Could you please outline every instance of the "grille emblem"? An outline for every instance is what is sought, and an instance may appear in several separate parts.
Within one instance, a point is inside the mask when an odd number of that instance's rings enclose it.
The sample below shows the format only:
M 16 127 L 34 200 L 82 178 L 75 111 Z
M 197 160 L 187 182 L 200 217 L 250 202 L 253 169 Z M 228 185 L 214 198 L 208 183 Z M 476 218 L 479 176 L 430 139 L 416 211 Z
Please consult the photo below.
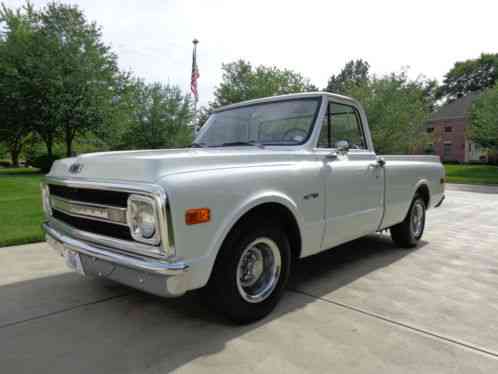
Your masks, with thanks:
M 73 163 L 69 168 L 69 172 L 73 174 L 77 174 L 80 173 L 83 168 L 83 164 L 79 163 Z

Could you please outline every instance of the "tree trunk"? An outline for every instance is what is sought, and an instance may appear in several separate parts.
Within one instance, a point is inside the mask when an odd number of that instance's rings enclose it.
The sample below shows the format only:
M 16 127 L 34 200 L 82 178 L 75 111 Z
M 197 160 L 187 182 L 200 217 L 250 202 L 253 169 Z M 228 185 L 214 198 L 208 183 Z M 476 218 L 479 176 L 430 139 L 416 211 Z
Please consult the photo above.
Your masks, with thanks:
M 11 157 L 11 162 L 13 167 L 19 167 L 19 156 L 21 149 L 16 147 L 12 147 L 9 152 Z
M 66 143 L 66 156 L 68 157 L 72 157 L 72 137 L 66 135 L 65 141 Z
M 76 131 L 68 126 L 66 126 L 65 131 L 65 140 L 64 138 L 66 145 L 66 156 L 68 157 L 72 157 L 73 155 L 73 149 L 72 144 L 74 139 L 76 135 Z
M 11 162 L 13 167 L 19 167 L 19 156 L 22 150 L 23 144 L 24 139 L 22 139 L 22 136 L 16 136 L 16 138 L 12 140 L 12 142 L 9 147 L 9 151 L 11 158 Z
M 37 132 L 45 144 L 46 146 L 47 152 L 47 156 L 51 159 L 53 159 L 53 143 L 54 139 L 55 131 L 51 131 L 48 129 L 45 131 L 37 131 Z
M 52 148 L 53 144 L 53 141 L 51 136 L 48 136 L 45 141 L 47 150 L 47 154 L 50 159 L 53 159 L 53 152 Z

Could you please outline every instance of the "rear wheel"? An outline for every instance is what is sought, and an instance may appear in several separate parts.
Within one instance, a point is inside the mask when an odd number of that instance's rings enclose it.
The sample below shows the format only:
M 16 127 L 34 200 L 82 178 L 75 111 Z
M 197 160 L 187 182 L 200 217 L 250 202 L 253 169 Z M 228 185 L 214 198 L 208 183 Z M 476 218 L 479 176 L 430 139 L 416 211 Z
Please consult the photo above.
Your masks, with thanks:
M 403 221 L 390 229 L 393 241 L 399 246 L 403 248 L 410 248 L 415 247 L 422 236 L 425 228 L 426 210 L 426 206 L 423 198 L 419 194 L 413 200 L 407 215 Z
M 290 273 L 291 259 L 290 247 L 286 235 L 278 225 L 250 220 L 236 227 L 226 240 L 222 247 L 214 267 L 212 276 L 205 291 L 205 296 L 211 300 L 211 304 L 233 321 L 237 323 L 249 323 L 262 318 L 272 311 L 283 294 Z

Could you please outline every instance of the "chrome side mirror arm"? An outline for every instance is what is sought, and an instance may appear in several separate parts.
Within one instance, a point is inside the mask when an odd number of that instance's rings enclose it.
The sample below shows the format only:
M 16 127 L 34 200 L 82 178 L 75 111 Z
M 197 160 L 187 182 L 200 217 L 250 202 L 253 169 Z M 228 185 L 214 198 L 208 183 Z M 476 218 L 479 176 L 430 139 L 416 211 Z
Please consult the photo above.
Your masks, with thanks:
M 349 151 L 350 147 L 350 145 L 348 141 L 343 140 L 336 142 L 337 153 L 344 155 L 345 154 Z

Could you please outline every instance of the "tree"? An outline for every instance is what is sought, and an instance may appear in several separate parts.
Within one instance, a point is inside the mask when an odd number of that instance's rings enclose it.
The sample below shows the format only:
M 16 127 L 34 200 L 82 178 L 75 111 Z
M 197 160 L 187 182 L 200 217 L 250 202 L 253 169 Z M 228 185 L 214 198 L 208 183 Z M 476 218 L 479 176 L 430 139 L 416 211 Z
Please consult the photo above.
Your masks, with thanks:
M 405 72 L 398 74 L 394 73 L 381 77 L 372 77 L 361 85 L 346 85 L 346 95 L 353 97 L 363 105 L 366 112 L 376 150 L 378 153 L 391 154 L 413 153 L 423 145 L 426 141 L 425 129 L 424 124 L 430 113 L 432 104 L 431 99 L 427 95 L 427 87 L 430 83 L 423 81 L 410 81 Z
M 20 77 L 19 70 L 23 68 L 23 56 L 30 50 L 32 43 L 31 23 L 33 19 L 33 8 L 28 4 L 25 13 L 9 11 L 3 4 L 0 13 L 0 22 L 5 24 L 7 31 L 0 33 L 0 109 L 0 141 L 4 143 L 10 154 L 12 165 L 17 166 L 19 162 L 19 156 L 25 143 L 30 135 L 33 116 L 30 99 L 23 81 Z
M 117 94 L 117 88 L 120 75 L 117 65 L 117 58 L 101 40 L 101 32 L 95 23 L 89 23 L 85 18 L 82 12 L 75 6 L 51 3 L 40 14 L 41 26 L 39 32 L 39 45 L 46 47 L 42 62 L 52 68 L 48 77 L 51 87 L 49 100 L 52 108 L 51 117 L 61 125 L 62 135 L 66 145 L 66 156 L 72 156 L 72 144 L 75 136 L 104 125 L 110 114 L 113 101 Z
M 261 65 L 254 68 L 248 61 L 240 60 L 231 63 L 223 64 L 222 67 L 223 72 L 221 84 L 216 88 L 214 93 L 215 101 L 210 104 L 211 108 L 247 100 L 264 97 L 285 94 L 318 90 L 309 81 L 300 74 L 288 69 L 281 69 L 274 66 L 267 66 Z
M 104 148 L 113 150 L 126 148 L 127 144 L 123 142 L 125 135 L 130 127 L 135 125 L 135 110 L 137 106 L 137 91 L 139 81 L 131 76 L 131 74 L 121 74 L 115 89 L 115 95 L 112 100 L 112 104 L 109 110 L 105 125 L 94 128 L 87 136 L 95 138 L 93 141 L 102 142 Z
M 480 97 L 476 99 L 471 109 L 470 115 L 471 119 L 470 136 L 472 140 L 484 147 L 492 148 L 498 151 L 498 84 L 492 88 L 487 89 Z
M 6 26 L 5 39 L 10 40 L 18 31 L 21 25 L 29 31 L 29 38 L 22 53 L 15 55 L 19 58 L 8 60 L 6 70 L 12 71 L 11 75 L 19 81 L 19 105 L 15 105 L 16 110 L 24 104 L 29 108 L 31 115 L 29 119 L 30 126 L 37 132 L 46 144 L 49 158 L 53 155 L 53 143 L 60 137 L 64 140 L 68 157 L 72 154 L 72 146 L 75 136 L 105 125 L 110 120 L 110 116 L 116 112 L 112 110 L 114 100 L 119 94 L 118 89 L 121 76 L 117 66 L 116 57 L 101 40 L 101 32 L 95 23 L 89 23 L 79 9 L 75 6 L 56 3 L 49 3 L 45 8 L 35 11 L 30 4 L 15 11 L 8 9 L 4 6 L 0 15 Z
M 453 67 L 446 75 L 442 85 L 439 91 L 439 97 L 447 100 L 452 101 L 460 97 L 464 96 L 470 92 L 482 90 L 494 86 L 498 81 L 498 54 L 483 54 L 479 58 L 471 59 L 461 62 L 456 62 Z
M 361 59 L 357 60 L 351 60 L 347 62 L 339 74 L 330 76 L 326 89 L 325 91 L 342 94 L 346 93 L 351 86 L 360 86 L 365 83 L 369 80 L 369 72 L 370 66 L 368 62 Z
M 19 157 L 24 145 L 28 141 L 30 133 L 29 129 L 22 124 L 15 120 L 10 120 L 6 118 L 6 113 L 2 111 L 0 114 L 0 139 L 5 145 L 8 150 L 9 154 L 11 158 L 11 164 L 16 167 L 19 166 Z M 4 104 L 3 100 L 0 100 L 0 105 L 2 108 Z
M 433 79 L 426 79 L 422 78 L 418 80 L 418 82 L 423 90 L 423 95 L 425 99 L 428 108 L 431 113 L 437 108 L 437 102 L 439 98 L 438 94 L 440 87 L 438 81 Z
M 192 128 L 190 125 L 193 118 L 193 110 L 191 97 L 188 95 L 183 95 L 181 91 L 177 86 L 165 85 L 158 83 L 147 85 L 141 81 L 137 81 L 133 95 L 132 105 L 132 117 L 130 126 L 123 136 L 124 143 L 127 147 L 134 148 L 164 148 L 185 146 L 191 143 L 192 133 Z
M 197 111 L 195 118 L 195 125 L 199 128 L 203 126 L 208 119 L 210 115 L 212 112 L 213 108 L 208 106 L 201 106 Z

